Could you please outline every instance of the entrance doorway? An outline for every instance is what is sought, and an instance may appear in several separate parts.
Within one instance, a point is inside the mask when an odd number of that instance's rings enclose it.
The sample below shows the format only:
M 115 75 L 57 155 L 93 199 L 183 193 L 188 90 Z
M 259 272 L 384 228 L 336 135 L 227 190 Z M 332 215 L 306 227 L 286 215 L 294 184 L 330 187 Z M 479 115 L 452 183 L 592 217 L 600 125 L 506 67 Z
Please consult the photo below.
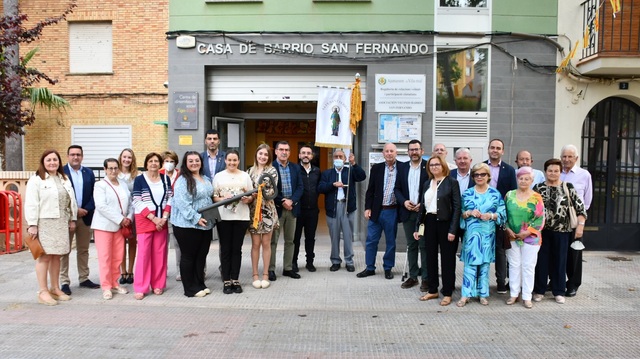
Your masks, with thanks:
M 582 130 L 582 142 L 581 166 L 591 172 L 593 184 L 593 200 L 588 215 L 587 227 L 585 229 L 585 243 L 588 249 L 613 250 L 640 250 L 640 106 L 628 100 L 614 97 L 603 100 L 591 109 L 585 120 Z

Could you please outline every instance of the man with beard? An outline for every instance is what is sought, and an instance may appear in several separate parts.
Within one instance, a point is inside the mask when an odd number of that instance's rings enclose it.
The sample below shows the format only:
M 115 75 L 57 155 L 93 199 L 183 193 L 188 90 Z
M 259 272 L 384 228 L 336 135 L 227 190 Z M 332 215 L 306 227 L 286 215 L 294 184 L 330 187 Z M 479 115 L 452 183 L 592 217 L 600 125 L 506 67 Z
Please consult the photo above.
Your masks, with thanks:
M 309 272 L 315 272 L 316 269 L 313 263 L 315 255 L 314 253 L 315 237 L 318 221 L 319 210 L 318 205 L 318 187 L 321 173 L 319 168 L 311 164 L 314 155 L 312 148 L 308 145 L 302 145 L 299 150 L 299 164 L 301 167 L 301 175 L 303 186 L 303 194 L 300 200 L 300 216 L 297 217 L 294 238 L 294 248 L 292 266 L 292 271 L 297 272 L 299 271 L 297 260 L 300 250 L 302 232 L 304 231 L 305 238 L 306 268 Z

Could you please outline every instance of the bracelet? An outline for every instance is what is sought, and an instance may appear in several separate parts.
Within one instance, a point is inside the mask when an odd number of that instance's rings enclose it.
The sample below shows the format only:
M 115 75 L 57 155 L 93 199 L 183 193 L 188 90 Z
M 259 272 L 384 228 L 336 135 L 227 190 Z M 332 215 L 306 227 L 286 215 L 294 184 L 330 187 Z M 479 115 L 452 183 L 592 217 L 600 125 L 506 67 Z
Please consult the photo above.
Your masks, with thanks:
M 578 225 L 583 225 L 584 227 L 585 223 L 586 222 L 578 222 Z

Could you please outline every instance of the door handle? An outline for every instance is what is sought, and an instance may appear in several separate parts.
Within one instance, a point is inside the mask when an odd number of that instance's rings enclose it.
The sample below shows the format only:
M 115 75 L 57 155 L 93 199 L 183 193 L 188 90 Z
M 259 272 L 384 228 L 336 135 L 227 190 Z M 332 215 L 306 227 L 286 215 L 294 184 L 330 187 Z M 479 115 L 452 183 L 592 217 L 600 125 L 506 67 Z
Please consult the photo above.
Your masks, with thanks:
M 615 199 L 615 197 L 618 192 L 618 190 L 616 186 L 614 185 L 612 185 L 611 198 L 614 199 Z

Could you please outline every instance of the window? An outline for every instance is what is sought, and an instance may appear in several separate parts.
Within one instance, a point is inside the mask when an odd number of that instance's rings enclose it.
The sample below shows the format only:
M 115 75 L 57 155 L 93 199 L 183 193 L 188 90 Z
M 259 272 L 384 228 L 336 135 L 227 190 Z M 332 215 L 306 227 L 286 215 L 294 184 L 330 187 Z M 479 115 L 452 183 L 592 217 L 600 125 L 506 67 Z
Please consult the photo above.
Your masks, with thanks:
M 113 72 L 112 65 L 112 23 L 110 22 L 69 22 L 69 71 L 73 74 L 110 74 Z
M 448 7 L 469 8 L 487 8 L 487 0 L 440 0 L 440 7 Z
M 84 156 L 82 164 L 87 167 L 95 167 L 102 168 L 104 159 L 111 157 L 117 158 L 122 149 L 132 147 L 132 125 L 97 125 L 93 126 L 89 125 L 74 125 L 71 129 L 71 139 L 73 144 L 81 145 L 83 148 Z
M 476 48 L 463 50 L 439 48 L 437 58 L 436 111 L 467 111 L 480 112 L 487 111 L 488 55 L 488 48 Z

